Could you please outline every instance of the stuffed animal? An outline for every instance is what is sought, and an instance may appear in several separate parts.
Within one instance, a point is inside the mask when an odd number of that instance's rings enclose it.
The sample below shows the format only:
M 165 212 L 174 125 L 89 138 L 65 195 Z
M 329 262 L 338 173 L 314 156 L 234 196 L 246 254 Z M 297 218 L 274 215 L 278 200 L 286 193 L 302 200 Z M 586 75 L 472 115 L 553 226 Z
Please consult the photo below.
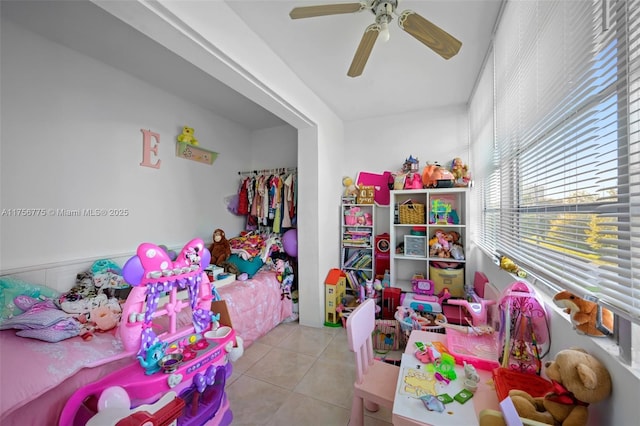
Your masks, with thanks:
M 597 359 L 582 349 L 576 348 L 563 350 L 557 353 L 554 360 L 546 363 L 546 376 L 553 382 L 553 390 L 542 397 L 533 397 L 523 390 L 511 390 L 509 394 L 520 417 L 525 418 L 552 425 L 573 426 L 583 426 L 587 424 L 588 416 L 588 405 L 602 401 L 610 395 L 612 387 L 610 374 L 604 365 Z
M 190 144 L 197 146 L 199 141 L 195 138 L 194 133 L 194 129 L 186 126 L 184 126 L 182 130 L 182 132 L 177 138 L 178 142 L 182 142 Z
M 451 171 L 455 179 L 455 184 L 461 186 L 467 186 L 469 181 L 468 171 L 468 167 L 464 164 L 461 158 L 457 157 L 453 159 L 451 166 Z
M 600 307 L 597 303 L 583 299 L 565 290 L 558 293 L 554 296 L 553 300 L 556 305 L 563 308 L 565 313 L 569 314 L 572 323 L 578 333 L 596 337 L 603 337 L 612 333 L 614 320 L 612 312 L 604 308 Z
M 224 262 L 227 261 L 231 254 L 231 249 L 229 241 L 226 238 L 225 232 L 219 228 L 214 231 L 213 236 L 213 242 L 210 247 L 211 259 L 210 263 L 218 266 L 222 266 Z
M 351 177 L 346 176 L 342 178 L 342 183 L 345 188 L 344 193 L 345 196 L 357 196 L 358 190 L 357 186 L 356 185 Z

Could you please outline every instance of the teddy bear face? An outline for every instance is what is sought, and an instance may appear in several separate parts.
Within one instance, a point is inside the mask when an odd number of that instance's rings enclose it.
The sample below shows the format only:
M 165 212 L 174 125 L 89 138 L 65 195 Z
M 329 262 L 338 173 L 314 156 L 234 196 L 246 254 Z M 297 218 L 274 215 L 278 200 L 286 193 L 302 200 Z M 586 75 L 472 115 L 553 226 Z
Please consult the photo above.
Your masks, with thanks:
M 595 357 L 581 350 L 568 349 L 558 352 L 554 360 L 546 363 L 545 373 L 550 380 L 555 381 L 561 384 L 579 400 L 588 403 L 596 403 L 606 398 L 611 392 L 611 378 L 606 368 Z

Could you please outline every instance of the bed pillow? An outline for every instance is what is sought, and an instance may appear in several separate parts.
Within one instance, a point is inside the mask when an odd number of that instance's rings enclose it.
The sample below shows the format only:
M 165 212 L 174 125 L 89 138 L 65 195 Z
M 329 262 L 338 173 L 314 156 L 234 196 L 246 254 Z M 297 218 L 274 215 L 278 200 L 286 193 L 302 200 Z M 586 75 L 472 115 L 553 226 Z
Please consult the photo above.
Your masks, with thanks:
M 48 287 L 27 282 L 15 277 L 7 276 L 2 276 L 0 279 L 0 323 L 7 319 L 24 312 L 16 306 L 14 302 L 15 296 L 24 295 L 36 298 L 43 296 L 49 298 L 55 299 L 59 297 L 60 293 Z
M 66 318 L 49 327 L 38 329 L 26 329 L 16 332 L 16 335 L 27 338 L 31 338 L 53 343 L 80 335 L 81 327 L 79 322 L 72 318 Z
M 51 298 L 34 305 L 26 312 L 4 320 L 0 324 L 0 330 L 9 329 L 17 329 L 21 330 L 30 329 L 38 329 L 50 327 L 62 320 L 70 317 L 70 315 L 57 308 Z
M 237 267 L 240 274 L 245 273 L 247 274 L 249 278 L 252 278 L 255 274 L 264 264 L 260 257 L 256 256 L 249 259 L 251 260 L 245 260 L 236 254 L 232 254 L 227 261 L 231 263 Z

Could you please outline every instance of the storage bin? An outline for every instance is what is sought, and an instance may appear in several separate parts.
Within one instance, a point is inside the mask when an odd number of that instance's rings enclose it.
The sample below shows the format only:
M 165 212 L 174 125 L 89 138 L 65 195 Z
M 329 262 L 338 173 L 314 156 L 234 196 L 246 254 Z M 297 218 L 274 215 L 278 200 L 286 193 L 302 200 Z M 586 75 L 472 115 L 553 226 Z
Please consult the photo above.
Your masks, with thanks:
M 464 268 L 452 269 L 441 269 L 430 265 L 429 270 L 429 278 L 434 284 L 434 294 L 439 295 L 446 287 L 448 290 L 452 297 L 465 297 L 464 278 Z
M 426 227 L 424 227 L 416 226 L 411 228 L 410 234 L 416 236 L 426 236 Z
M 425 205 L 420 203 L 415 202 L 411 200 L 407 201 L 399 206 L 399 219 L 401 224 L 426 224 L 425 215 Z

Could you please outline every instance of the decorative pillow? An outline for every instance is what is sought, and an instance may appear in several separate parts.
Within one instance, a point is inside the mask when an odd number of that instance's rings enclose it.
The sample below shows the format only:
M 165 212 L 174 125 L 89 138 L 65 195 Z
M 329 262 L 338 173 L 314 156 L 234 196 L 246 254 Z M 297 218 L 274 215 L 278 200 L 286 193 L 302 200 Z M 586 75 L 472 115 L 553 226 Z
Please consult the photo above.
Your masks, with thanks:
M 251 260 L 245 260 L 236 254 L 232 254 L 227 261 L 231 263 L 237 267 L 240 273 L 246 273 L 251 279 L 255 274 L 264 264 L 260 257 L 256 256 L 249 259 Z
M 0 330 L 9 329 L 18 329 L 22 330 L 27 329 L 39 329 L 53 326 L 58 322 L 69 317 L 69 315 L 56 307 L 52 300 L 48 299 L 47 300 L 36 304 L 28 311 L 5 320 L 0 325 Z
M 19 331 L 15 334 L 21 337 L 32 338 L 53 343 L 80 335 L 81 326 L 79 322 L 72 318 L 68 318 L 57 322 L 57 323 L 52 326 L 40 329 L 27 329 Z
M 23 295 L 29 296 L 35 298 L 42 296 L 49 298 L 55 298 L 59 297 L 60 293 L 48 287 L 36 284 L 29 283 L 18 278 L 10 276 L 2 276 L 0 279 L 0 322 L 6 319 L 22 313 L 24 311 L 15 305 L 14 300 L 16 296 Z

